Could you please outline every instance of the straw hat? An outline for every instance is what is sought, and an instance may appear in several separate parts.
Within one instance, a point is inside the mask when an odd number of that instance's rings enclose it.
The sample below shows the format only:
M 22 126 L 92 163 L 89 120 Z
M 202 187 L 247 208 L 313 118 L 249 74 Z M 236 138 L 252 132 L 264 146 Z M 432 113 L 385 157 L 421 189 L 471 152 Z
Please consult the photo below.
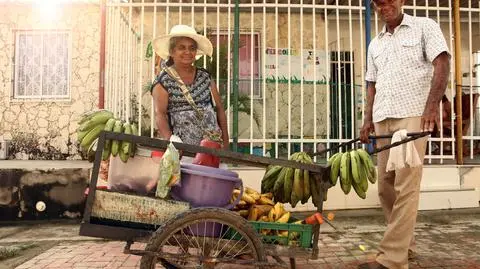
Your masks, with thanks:
M 153 47 L 155 51 L 162 59 L 167 60 L 169 57 L 169 44 L 170 38 L 175 37 L 188 37 L 196 41 L 198 47 L 197 50 L 197 56 L 202 55 L 212 56 L 213 50 L 212 44 L 209 39 L 204 36 L 197 33 L 194 28 L 186 25 L 174 25 L 171 29 L 169 34 L 158 37 L 153 40 Z

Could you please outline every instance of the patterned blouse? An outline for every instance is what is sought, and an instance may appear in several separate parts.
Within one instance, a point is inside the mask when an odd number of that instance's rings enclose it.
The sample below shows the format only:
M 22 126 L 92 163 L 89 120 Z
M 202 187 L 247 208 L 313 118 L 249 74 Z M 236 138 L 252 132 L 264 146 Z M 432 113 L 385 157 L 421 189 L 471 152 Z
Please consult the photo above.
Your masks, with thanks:
M 179 136 L 183 142 L 188 144 L 199 145 L 204 136 L 205 131 L 213 131 L 221 133 L 217 118 L 216 111 L 213 105 L 211 90 L 211 78 L 209 72 L 202 68 L 196 68 L 196 73 L 192 84 L 187 86 L 194 101 L 197 107 L 202 110 L 204 115 L 203 119 L 198 119 L 196 110 L 190 104 L 184 96 L 180 87 L 176 80 L 169 75 L 166 71 L 162 71 L 153 82 L 152 91 L 157 82 L 169 93 L 167 112 L 169 120 L 169 124 L 173 134 Z

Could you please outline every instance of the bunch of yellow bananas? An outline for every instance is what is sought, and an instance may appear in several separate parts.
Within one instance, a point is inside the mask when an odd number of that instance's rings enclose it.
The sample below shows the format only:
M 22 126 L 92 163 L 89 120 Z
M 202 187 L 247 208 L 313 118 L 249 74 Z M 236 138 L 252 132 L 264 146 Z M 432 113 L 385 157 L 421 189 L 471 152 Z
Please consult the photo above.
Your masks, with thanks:
M 118 119 L 114 118 L 113 113 L 107 110 L 102 109 L 98 110 L 90 111 L 81 115 L 79 122 L 78 121 L 79 126 L 77 130 L 77 139 L 82 149 L 86 151 L 89 160 L 92 160 L 95 153 L 99 135 L 103 130 L 117 132 L 117 133 L 134 134 L 138 133 L 136 126 L 127 122 L 124 122 Z M 118 155 L 123 162 L 127 162 L 128 158 L 134 156 L 135 150 L 135 145 L 130 142 L 124 141 L 115 141 L 106 140 L 102 155 L 102 160 L 108 160 L 111 155 L 116 156 Z
M 234 211 L 238 212 L 242 216 L 250 220 L 257 221 L 264 211 L 268 213 L 269 209 L 273 207 L 274 203 L 271 199 L 272 199 L 273 195 L 271 193 L 261 194 L 255 190 L 246 186 L 240 199 L 239 203 L 235 206 Z M 230 202 L 233 203 L 237 199 L 240 194 L 240 189 L 234 189 Z M 254 206 L 257 209 L 253 210 Z
M 369 154 L 363 149 L 358 149 L 345 152 L 340 152 L 333 155 L 329 158 L 328 163 L 330 166 L 330 180 L 332 185 L 335 185 L 340 177 L 340 184 L 341 188 L 345 194 L 349 193 L 352 186 L 359 197 L 365 200 L 368 187 L 368 181 L 374 184 L 377 178 L 375 166 Z
M 266 172 L 262 180 L 262 193 L 269 192 L 273 192 L 275 201 L 284 203 L 289 202 L 293 208 L 300 202 L 304 205 L 312 196 L 312 200 L 316 206 L 323 201 L 320 200 L 319 186 L 317 186 L 316 180 L 310 178 L 310 174 L 308 170 L 306 170 L 277 166 L 268 166 Z M 295 161 L 307 164 L 313 164 L 313 161 L 307 153 L 303 152 L 292 153 L 289 159 Z
M 234 211 L 238 212 L 242 216 L 251 221 L 266 221 L 270 222 L 275 221 L 286 223 L 289 219 L 289 215 L 285 215 L 286 211 L 284 209 L 283 204 L 279 203 L 275 204 L 272 200 L 273 194 L 269 193 L 261 194 L 255 190 L 246 186 L 239 203 L 235 206 Z M 235 201 L 240 193 L 240 189 L 234 189 L 230 203 L 231 202 Z

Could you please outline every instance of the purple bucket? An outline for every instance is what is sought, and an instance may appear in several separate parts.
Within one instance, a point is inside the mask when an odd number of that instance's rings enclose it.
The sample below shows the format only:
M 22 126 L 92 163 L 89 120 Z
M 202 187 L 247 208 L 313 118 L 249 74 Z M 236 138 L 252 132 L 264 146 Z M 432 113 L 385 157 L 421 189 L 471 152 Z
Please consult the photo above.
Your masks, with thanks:
M 172 186 L 170 193 L 173 199 L 189 202 L 192 207 L 220 207 L 230 209 L 237 205 L 240 200 L 243 193 L 243 183 L 236 173 L 224 169 L 212 168 L 198 165 L 184 164 L 181 169 L 181 186 Z M 220 237 L 222 233 L 222 225 L 217 223 L 207 223 L 201 222 L 191 226 L 185 233 L 199 236 L 216 237 Z M 241 193 L 233 203 L 230 202 L 234 188 L 239 188 Z M 188 169 L 186 167 L 197 169 L 198 170 Z
M 240 200 L 242 193 L 238 196 L 237 200 L 232 203 L 229 202 L 232 196 L 234 188 L 240 188 L 241 192 L 243 192 L 243 184 L 241 179 L 237 177 L 233 177 L 222 175 L 220 171 L 216 173 L 207 173 L 203 171 L 199 171 L 182 168 L 181 171 L 181 186 L 172 186 L 170 193 L 173 199 L 177 200 L 186 201 L 190 203 L 192 207 L 220 207 L 230 209 L 237 205 Z M 224 170 L 222 169 L 214 169 L 217 170 Z

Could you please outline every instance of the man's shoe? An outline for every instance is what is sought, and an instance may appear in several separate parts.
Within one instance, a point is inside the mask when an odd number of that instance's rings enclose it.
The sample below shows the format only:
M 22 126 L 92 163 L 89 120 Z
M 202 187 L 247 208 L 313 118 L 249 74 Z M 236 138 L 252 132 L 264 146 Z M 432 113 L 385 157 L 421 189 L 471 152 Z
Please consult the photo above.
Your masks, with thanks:
M 408 260 L 411 261 L 415 260 L 417 257 L 416 251 L 415 253 L 414 251 L 409 249 L 408 252 Z
M 379 263 L 375 261 L 374 262 L 364 263 L 359 265 L 358 268 L 359 269 L 388 269 L 388 267 L 386 267 Z

